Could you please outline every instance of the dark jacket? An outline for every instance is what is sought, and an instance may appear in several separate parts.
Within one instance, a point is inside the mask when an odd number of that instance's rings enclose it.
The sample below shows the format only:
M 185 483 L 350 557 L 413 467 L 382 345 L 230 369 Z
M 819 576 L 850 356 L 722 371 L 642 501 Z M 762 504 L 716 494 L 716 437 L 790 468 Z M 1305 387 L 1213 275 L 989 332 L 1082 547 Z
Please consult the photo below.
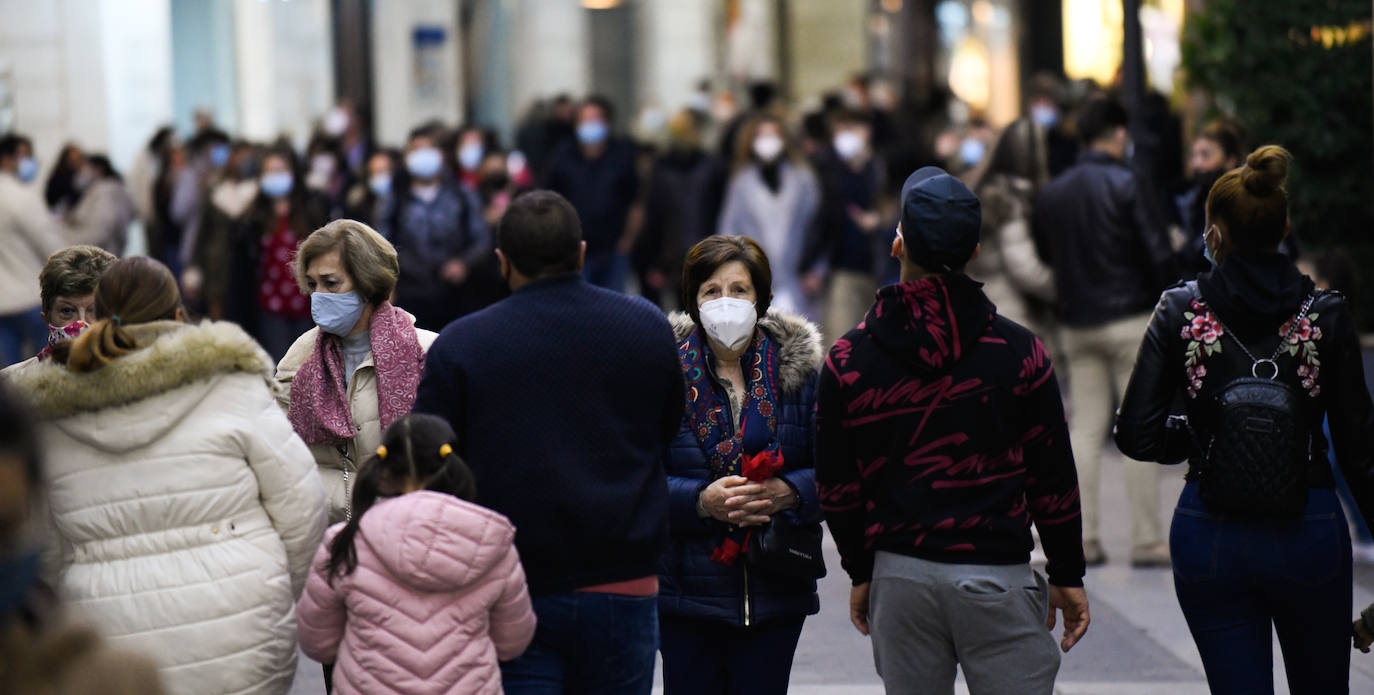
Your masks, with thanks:
M 1213 396 L 1234 378 L 1252 375 L 1252 363 L 1232 338 L 1239 338 L 1256 358 L 1269 358 L 1314 285 L 1296 269 L 1292 261 L 1277 253 L 1231 256 L 1215 270 L 1201 274 L 1196 282 L 1173 287 L 1162 294 L 1145 336 L 1117 418 L 1115 439 L 1122 452 L 1133 459 L 1174 464 L 1186 458 L 1197 464 L 1198 448 L 1186 431 L 1165 426 L 1180 399 L 1198 442 L 1209 440 L 1217 415 Z M 1328 442 L 1322 431 L 1323 416 L 1329 417 L 1331 440 L 1343 474 L 1367 522 L 1374 520 L 1374 419 L 1356 330 L 1343 296 L 1330 291 L 1320 293 L 1290 343 L 1292 350 L 1278 356 L 1279 379 L 1291 387 L 1310 405 L 1303 414 L 1312 437 L 1314 468 L 1325 467 Z M 1226 327 L 1236 332 L 1227 338 Z
M 637 265 L 642 268 L 659 270 L 667 276 L 670 286 L 675 288 L 679 282 L 684 258 L 688 250 L 698 242 L 714 233 L 725 191 L 726 171 L 720 161 L 703 150 L 671 150 L 658 160 L 651 177 L 646 197 L 645 224 L 635 250 Z
M 629 213 L 640 192 L 632 145 L 624 140 L 613 138 L 608 141 L 605 152 L 596 159 L 587 159 L 576 142 L 566 143 L 556 150 L 544 186 L 564 196 L 576 210 L 581 221 L 588 254 L 610 252 L 625 232 Z
M 1030 331 L 1000 316 L 975 282 L 963 275 L 933 277 L 883 288 L 863 324 L 835 343 L 822 370 L 818 400 L 816 476 L 825 517 L 853 583 L 860 584 L 871 580 L 875 552 L 881 550 L 943 563 L 1004 565 L 1029 562 L 1032 520 L 1039 530 L 1051 584 L 1081 587 L 1084 568 L 1077 478 L 1056 377 L 1044 346 Z
M 383 212 L 382 226 L 378 229 L 396 248 L 400 265 L 400 275 L 396 289 L 396 302 L 401 305 L 418 307 L 451 299 L 450 287 L 441 276 L 442 265 L 451 260 L 460 260 L 470 267 L 476 267 L 490 252 L 492 246 L 489 231 L 484 221 L 480 202 L 475 195 L 456 185 L 444 183 L 433 201 L 426 202 L 408 190 L 396 199 L 399 206 L 393 215 Z
M 648 302 L 588 285 L 577 272 L 535 280 L 498 303 L 448 325 L 429 349 L 425 374 L 419 386 L 414 411 L 447 417 L 458 435 L 455 447 L 475 474 L 479 503 L 506 515 L 517 527 L 516 542 L 532 594 L 540 595 L 653 576 L 667 542 L 668 508 L 663 463 L 666 447 L 679 429 L 684 405 L 683 382 L 672 331 L 662 312 Z
M 1048 240 L 1056 278 L 1059 313 L 1065 325 L 1089 328 L 1150 311 L 1161 290 L 1178 280 L 1166 228 L 1149 194 L 1126 164 L 1098 151 L 1083 152 L 1075 166 L 1051 182 L 1039 195 L 1034 213 L 1038 237 Z
M 820 610 L 815 581 L 796 579 L 755 569 L 742 559 L 732 567 L 712 561 L 710 555 L 720 542 L 727 525 L 712 518 L 700 518 L 696 512 L 699 495 L 714 479 L 706 455 L 694 431 L 696 424 L 687 413 L 671 446 L 667 463 L 671 538 L 668 551 L 661 560 L 659 606 L 662 614 L 726 621 L 737 625 L 754 624 L 771 619 L 815 614 Z M 785 465 L 780 475 L 797 490 L 800 504 L 782 514 L 788 523 L 819 525 L 820 511 L 813 472 L 814 413 L 817 377 L 822 355 L 818 330 L 803 319 L 772 310 L 759 324 L 776 346 L 778 369 L 778 418 L 776 434 Z M 678 341 L 684 341 L 697 328 L 690 318 L 680 313 L 671 316 Z
M 820 262 L 830 270 L 850 271 L 871 275 L 878 271 L 878 260 L 884 258 L 882 247 L 891 241 L 888 234 L 864 230 L 853 219 L 850 209 L 869 211 L 877 209 L 881 190 L 883 165 L 872 157 L 857 171 L 828 148 L 814 162 L 822 192 L 822 198 L 817 220 L 818 237 L 816 246 L 803 261 L 803 267 L 810 268 Z

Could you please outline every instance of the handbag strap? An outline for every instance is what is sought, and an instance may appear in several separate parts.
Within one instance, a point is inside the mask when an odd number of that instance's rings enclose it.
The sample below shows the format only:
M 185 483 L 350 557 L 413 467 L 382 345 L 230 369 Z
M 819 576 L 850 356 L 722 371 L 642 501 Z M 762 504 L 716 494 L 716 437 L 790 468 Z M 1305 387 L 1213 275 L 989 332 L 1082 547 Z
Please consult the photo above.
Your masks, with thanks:
M 1252 375 L 1257 379 L 1260 365 L 1267 363 L 1273 368 L 1273 374 L 1269 377 L 1270 381 L 1277 379 L 1279 372 L 1276 360 L 1283 351 L 1285 346 L 1298 329 L 1301 323 L 1320 293 L 1319 291 L 1314 291 L 1307 296 L 1299 311 L 1290 322 L 1289 329 L 1282 337 L 1271 356 L 1266 359 L 1256 358 L 1244 343 L 1222 320 L 1219 314 L 1209 309 L 1209 313 L 1222 329 L 1223 336 L 1229 336 L 1233 341 L 1252 362 Z M 1195 281 L 1191 286 L 1192 294 L 1197 298 L 1205 302 Z

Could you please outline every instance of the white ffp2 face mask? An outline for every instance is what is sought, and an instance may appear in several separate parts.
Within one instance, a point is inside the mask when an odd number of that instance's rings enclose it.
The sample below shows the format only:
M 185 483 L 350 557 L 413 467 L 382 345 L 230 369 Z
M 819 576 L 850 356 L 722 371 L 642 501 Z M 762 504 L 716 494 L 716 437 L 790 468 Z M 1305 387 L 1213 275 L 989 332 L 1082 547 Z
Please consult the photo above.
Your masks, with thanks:
M 758 317 L 755 305 L 747 300 L 730 297 L 722 297 L 700 304 L 699 311 L 703 327 L 708 337 L 721 346 L 732 352 L 740 349 L 752 338 Z

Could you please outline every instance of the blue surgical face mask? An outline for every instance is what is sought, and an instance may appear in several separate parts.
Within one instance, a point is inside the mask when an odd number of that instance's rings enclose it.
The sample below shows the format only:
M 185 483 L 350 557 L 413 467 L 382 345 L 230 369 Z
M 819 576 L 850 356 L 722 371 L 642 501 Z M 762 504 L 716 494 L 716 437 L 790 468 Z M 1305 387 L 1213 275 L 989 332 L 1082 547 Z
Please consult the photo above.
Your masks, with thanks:
M 478 143 L 464 144 L 459 150 L 458 159 L 461 167 L 466 170 L 474 170 L 480 165 L 484 155 L 484 149 L 482 144 Z
M 36 161 L 33 157 L 25 157 L 19 161 L 17 169 L 17 176 L 23 182 L 27 183 L 33 181 L 37 176 L 39 167 Z
M 581 123 L 577 126 L 577 138 L 582 144 L 591 145 L 599 144 L 606 140 L 609 133 L 608 128 L 605 122 L 598 120 L 589 120 Z
M 38 581 L 40 565 L 40 552 L 36 549 L 0 559 L 0 623 L 6 622 L 7 618 L 15 614 L 24 603 Z
M 392 185 L 392 177 L 390 173 L 379 173 L 372 176 L 369 180 L 369 188 L 376 196 L 385 196 L 390 194 Z
M 260 186 L 263 193 L 272 198 L 280 198 L 289 194 L 293 187 L 293 175 L 289 172 L 276 171 L 263 174 L 260 180 Z
M 406 162 L 408 170 L 413 176 L 419 179 L 431 179 L 439 174 L 443 164 L 442 154 L 434 147 L 422 147 L 409 152 L 406 157 Z
M 1045 129 L 1052 129 L 1059 123 L 1059 114 L 1057 109 L 1051 106 L 1041 104 L 1032 107 L 1030 115 L 1033 122 Z
M 959 156 L 962 163 L 968 167 L 972 167 L 978 164 L 982 159 L 986 150 L 986 145 L 980 140 L 976 138 L 970 137 L 964 139 L 960 145 L 959 152 Z
M 1207 240 L 1207 234 L 1210 229 L 1210 227 L 1204 229 L 1202 236 L 1203 246 L 1203 254 L 1205 259 L 1212 265 L 1216 265 L 1216 262 L 1208 245 Z
M 212 146 L 209 152 L 209 158 L 211 165 L 217 168 L 224 166 L 230 158 L 231 150 L 230 146 L 226 144 L 220 143 Z
M 366 303 L 356 292 L 340 293 L 339 294 L 316 291 L 311 294 L 311 316 L 315 323 L 324 332 L 343 337 L 348 335 L 359 321 L 366 307 Z

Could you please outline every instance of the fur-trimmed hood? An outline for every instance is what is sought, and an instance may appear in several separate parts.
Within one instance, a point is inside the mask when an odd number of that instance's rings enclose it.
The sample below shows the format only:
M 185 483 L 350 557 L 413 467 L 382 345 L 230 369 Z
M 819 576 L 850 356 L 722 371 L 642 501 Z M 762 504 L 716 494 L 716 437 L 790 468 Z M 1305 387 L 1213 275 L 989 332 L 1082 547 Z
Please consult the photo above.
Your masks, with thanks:
M 778 346 L 779 371 L 779 386 L 784 393 L 795 393 L 801 390 L 808 380 L 819 372 L 824 356 L 820 333 L 816 326 L 804 318 L 775 309 L 770 309 L 765 317 L 757 323 Z M 687 312 L 675 311 L 668 316 L 678 342 L 685 341 L 697 326 Z
M 125 327 L 126 331 L 144 347 L 89 373 L 77 373 L 51 360 L 14 374 L 11 384 L 27 396 L 36 414 L 42 419 L 59 421 L 56 425 L 72 436 L 114 450 L 135 446 L 163 435 L 212 390 L 217 374 L 245 373 L 259 376 L 270 390 L 273 362 L 261 347 L 235 323 L 207 322 L 197 325 L 161 321 Z M 129 420 L 100 427 L 98 437 L 89 434 L 88 420 L 97 415 Z M 164 396 L 155 412 L 143 408 L 125 409 L 117 414 L 110 410 L 158 396 Z

